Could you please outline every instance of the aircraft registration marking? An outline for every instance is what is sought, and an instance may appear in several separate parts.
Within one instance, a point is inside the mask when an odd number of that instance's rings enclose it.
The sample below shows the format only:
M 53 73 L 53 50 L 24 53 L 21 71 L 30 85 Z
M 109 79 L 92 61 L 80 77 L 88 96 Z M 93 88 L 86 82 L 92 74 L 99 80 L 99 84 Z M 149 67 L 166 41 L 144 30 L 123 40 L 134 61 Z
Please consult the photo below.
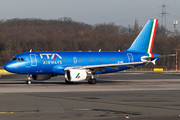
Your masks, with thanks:
M 44 61 L 43 64 L 62 64 L 62 61 Z

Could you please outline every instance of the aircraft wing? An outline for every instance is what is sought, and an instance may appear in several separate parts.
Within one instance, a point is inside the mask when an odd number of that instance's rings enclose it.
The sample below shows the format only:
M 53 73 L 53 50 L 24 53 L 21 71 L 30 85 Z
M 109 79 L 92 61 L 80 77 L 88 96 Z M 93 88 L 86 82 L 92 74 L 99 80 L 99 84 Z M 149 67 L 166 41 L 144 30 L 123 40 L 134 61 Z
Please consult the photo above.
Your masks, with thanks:
M 130 67 L 134 67 L 134 65 L 142 64 L 145 63 L 147 64 L 151 62 L 152 63 L 155 65 L 155 61 L 158 60 L 155 58 L 158 58 L 170 56 L 175 56 L 175 54 L 169 54 L 171 55 L 166 55 L 151 57 L 146 56 L 142 57 L 142 61 L 140 62 L 135 62 L 123 63 L 107 64 L 92 65 L 84 66 L 68 67 L 65 68 L 64 71 L 71 69 L 89 69 L 93 71 L 94 73 L 98 71 L 103 71 L 104 73 L 104 69 L 107 68 L 115 69 L 119 70 L 118 69 L 117 67 L 124 66 Z
M 142 64 L 145 62 L 131 62 L 129 63 L 119 63 L 113 64 L 109 64 L 95 65 L 85 66 L 81 67 L 87 69 L 98 68 L 104 68 L 115 67 L 124 66 L 131 67 L 135 67 L 132 65 Z
M 121 66 L 134 67 L 134 65 L 146 63 L 147 62 L 132 62 L 128 63 L 123 63 L 109 64 L 105 64 L 95 65 L 83 66 L 71 67 L 67 67 L 64 69 L 65 71 L 69 69 L 89 69 L 95 72 L 100 71 L 104 71 L 105 67 L 106 68 L 119 69 L 117 67 Z

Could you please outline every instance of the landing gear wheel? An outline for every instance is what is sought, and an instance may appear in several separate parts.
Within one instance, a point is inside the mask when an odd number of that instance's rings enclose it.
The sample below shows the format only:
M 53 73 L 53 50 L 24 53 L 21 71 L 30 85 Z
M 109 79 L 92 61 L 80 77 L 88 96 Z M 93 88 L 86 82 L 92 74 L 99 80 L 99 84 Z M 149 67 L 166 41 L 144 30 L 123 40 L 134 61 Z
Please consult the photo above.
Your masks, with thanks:
M 32 79 L 29 75 L 29 73 L 27 79 L 26 84 L 31 84 L 31 79 Z
M 91 84 L 96 84 L 97 82 L 97 81 L 94 77 L 91 82 Z
M 91 79 L 88 79 L 88 83 L 91 84 Z
M 88 81 L 89 84 L 96 84 L 97 82 L 98 81 L 94 78 L 90 78 Z
M 31 84 L 31 80 L 27 80 L 26 83 L 27 84 Z

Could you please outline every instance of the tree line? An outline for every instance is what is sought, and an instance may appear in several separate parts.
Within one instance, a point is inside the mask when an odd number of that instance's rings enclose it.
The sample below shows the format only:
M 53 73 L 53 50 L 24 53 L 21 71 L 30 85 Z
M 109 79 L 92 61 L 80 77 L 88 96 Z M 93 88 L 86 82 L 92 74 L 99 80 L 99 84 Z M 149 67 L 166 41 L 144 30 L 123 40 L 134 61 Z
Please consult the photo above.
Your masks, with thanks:
M 64 17 L 56 20 L 48 20 L 36 19 L 36 18 L 0 20 L 0 66 L 2 66 L 8 61 L 15 55 L 22 52 L 26 52 L 31 49 L 34 51 L 93 51 L 97 51 L 100 49 L 103 51 L 116 51 L 121 50 L 121 51 L 125 50 L 130 47 L 130 46 L 141 30 L 143 28 L 138 25 L 138 21 L 136 19 L 133 26 L 119 26 L 112 23 L 104 23 L 92 25 L 87 24 L 80 22 L 73 21 L 71 18 Z M 180 48 L 180 37 L 178 34 L 174 35 L 171 31 L 169 31 L 158 24 L 155 39 L 153 50 L 153 53 L 157 53 L 163 55 L 175 53 L 175 48 Z M 175 57 L 166 57 L 156 62 L 158 67 L 162 67 L 166 69 L 175 69 Z M 142 66 L 145 67 L 152 67 L 152 65 Z M 178 54 L 179 59 L 180 58 L 180 54 Z

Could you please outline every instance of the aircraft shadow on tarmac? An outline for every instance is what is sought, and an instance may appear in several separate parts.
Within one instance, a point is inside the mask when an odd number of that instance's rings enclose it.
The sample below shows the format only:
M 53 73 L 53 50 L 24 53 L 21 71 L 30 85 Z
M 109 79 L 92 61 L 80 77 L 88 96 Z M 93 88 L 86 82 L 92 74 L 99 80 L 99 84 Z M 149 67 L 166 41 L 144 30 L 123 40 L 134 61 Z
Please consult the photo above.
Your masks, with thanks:
M 49 85 L 47 84 L 51 85 L 56 84 L 71 85 L 81 85 L 85 84 L 90 85 L 95 85 L 93 84 L 89 84 L 87 80 L 83 81 L 81 81 L 70 83 L 68 84 L 64 82 L 66 81 L 60 80 L 55 80 L 57 81 L 53 80 L 37 81 L 32 80 L 31 82 L 32 86 L 34 83 L 35 85 L 40 84 Z M 0 81 L 0 85 L 5 84 L 18 84 L 16 85 L 21 84 L 27 84 L 25 78 L 24 80 L 20 80 L 16 79 L 18 80 L 8 79 L 6 82 L 6 79 L 4 79 Z M 109 79 L 110 80 L 105 79 L 107 80 L 103 80 L 101 79 L 97 81 L 97 84 L 114 84 L 121 83 L 119 84 L 123 83 L 123 84 L 128 82 L 128 83 L 132 81 L 113 81 Z
M 178 79 L 180 78 L 180 74 L 157 74 L 147 73 L 149 74 L 139 75 L 124 75 L 120 74 L 110 75 L 99 75 L 97 78 L 97 84 L 129 84 L 133 83 L 133 80 L 145 80 L 152 79 L 150 80 L 161 79 Z M 88 84 L 87 80 L 75 82 L 72 84 L 66 84 L 64 78 L 64 77 L 60 76 L 62 77 L 52 77 L 51 79 L 43 81 L 36 81 L 32 80 L 32 84 L 36 84 L 34 85 L 41 84 L 48 85 L 48 84 L 52 85 L 54 84 L 71 85 L 84 85 L 82 84 L 89 85 L 87 84 L 92 85 L 94 84 Z M 0 78 L 0 84 L 26 84 L 26 75 L 20 75 L 14 74 L 16 75 L 2 75 Z

